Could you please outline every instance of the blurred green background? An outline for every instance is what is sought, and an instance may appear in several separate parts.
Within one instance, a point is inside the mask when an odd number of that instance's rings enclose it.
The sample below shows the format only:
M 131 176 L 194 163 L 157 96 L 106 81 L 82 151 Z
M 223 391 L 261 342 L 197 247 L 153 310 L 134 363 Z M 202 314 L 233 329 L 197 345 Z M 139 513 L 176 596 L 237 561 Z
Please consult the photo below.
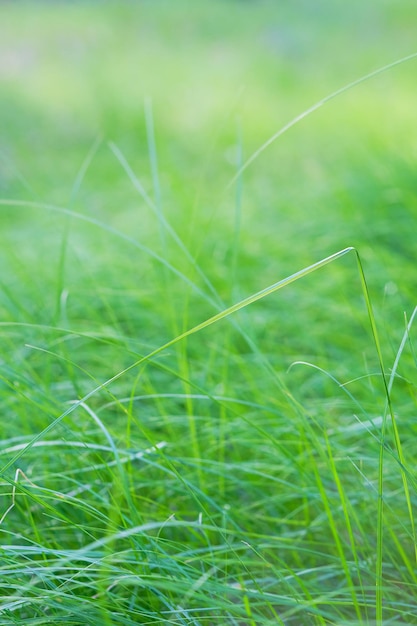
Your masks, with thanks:
M 230 184 L 242 163 L 287 123 L 328 95 L 360 77 L 414 52 L 417 6 L 412 1 L 343 4 L 325 1 L 281 3 L 230 0 L 221 2 L 5 3 L 0 7 L 1 151 L 0 198 L 53 204 L 73 210 L 133 238 L 207 289 L 186 257 L 161 225 L 160 214 L 165 216 L 225 303 L 230 303 L 346 246 L 356 246 L 362 257 L 380 327 L 389 329 L 384 339 L 391 359 L 404 326 L 403 313 L 411 314 L 415 295 L 416 139 L 414 130 L 416 60 L 410 60 L 366 81 L 331 100 L 283 134 L 253 161 L 236 183 Z M 130 307 L 139 302 L 146 327 L 146 340 L 153 345 L 215 312 L 179 277 L 169 273 L 170 292 L 161 276 L 161 264 L 145 252 L 90 224 L 42 208 L 1 205 L 2 318 L 58 323 L 62 317 L 62 293 L 69 294 L 65 317 L 97 324 L 96 310 L 105 329 L 115 325 L 114 312 L 126 310 L 124 329 L 130 335 L 137 334 Z M 264 349 L 279 344 L 285 367 L 301 355 L 331 356 L 332 365 L 350 358 L 355 367 L 374 354 L 354 258 L 326 269 L 316 278 L 266 302 L 258 321 L 254 312 L 246 322 L 258 339 L 265 335 Z M 153 212 L 132 184 L 114 152 L 119 150 L 156 208 Z M 352 333 L 364 339 L 353 355 L 350 349 Z

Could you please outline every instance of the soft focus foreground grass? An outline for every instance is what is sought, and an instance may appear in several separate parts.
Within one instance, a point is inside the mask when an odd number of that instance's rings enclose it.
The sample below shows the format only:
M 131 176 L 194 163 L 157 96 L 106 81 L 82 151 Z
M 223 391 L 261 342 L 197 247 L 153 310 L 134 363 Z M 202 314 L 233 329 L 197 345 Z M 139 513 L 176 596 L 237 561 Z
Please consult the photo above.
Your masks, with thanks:
M 1 228 L 0 267 L 2 447 L 2 623 L 65 624 L 372 624 L 383 615 L 383 623 L 416 623 L 415 539 L 403 483 L 405 475 L 415 507 L 415 363 L 412 327 L 399 363 L 391 394 L 404 456 L 400 462 L 389 420 L 384 442 L 382 535 L 377 533 L 381 430 L 386 400 L 357 267 L 352 254 L 184 340 L 119 378 L 78 406 L 71 404 L 160 345 L 240 299 L 346 246 L 355 245 L 363 259 L 388 377 L 415 303 L 415 60 L 403 64 L 334 99 L 279 138 L 229 187 L 240 165 L 287 122 L 325 96 L 374 69 L 414 52 L 414 3 L 385 1 L 374 5 L 301 2 L 281 8 L 262 2 L 7 4 L 1 7 Z M 383 578 L 375 580 L 381 561 Z

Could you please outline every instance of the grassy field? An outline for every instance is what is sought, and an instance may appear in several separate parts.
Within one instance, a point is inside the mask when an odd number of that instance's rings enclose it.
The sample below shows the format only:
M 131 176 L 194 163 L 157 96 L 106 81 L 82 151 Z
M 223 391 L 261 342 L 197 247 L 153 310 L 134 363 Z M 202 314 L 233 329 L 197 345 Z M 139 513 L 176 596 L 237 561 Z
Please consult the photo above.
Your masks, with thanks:
M 282 3 L 245 0 L 122 2 L 3 3 L 0 7 L 0 401 L 1 405 L 0 488 L 0 624 L 126 625 L 142 624 L 262 626 L 417 624 L 416 361 L 413 318 L 416 303 L 417 135 L 415 125 L 417 56 L 415 37 L 417 6 L 412 0 L 338 3 L 327 0 Z

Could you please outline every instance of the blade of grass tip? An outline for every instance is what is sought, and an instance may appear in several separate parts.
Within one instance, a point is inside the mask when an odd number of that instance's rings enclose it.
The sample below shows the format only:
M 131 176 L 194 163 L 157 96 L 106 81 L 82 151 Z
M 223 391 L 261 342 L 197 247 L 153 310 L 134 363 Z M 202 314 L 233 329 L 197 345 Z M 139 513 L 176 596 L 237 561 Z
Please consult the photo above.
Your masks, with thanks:
M 106 388 L 114 382 L 133 369 L 152 359 L 160 353 L 178 343 L 183 339 L 192 335 L 222 320 L 255 302 L 262 299 L 284 287 L 306 276 L 349 253 L 350 252 L 356 250 L 352 247 L 348 247 L 325 258 L 293 274 L 246 298 L 179 335 L 139 359 L 104 382 L 93 389 L 82 398 L 73 404 L 33 438 L 22 451 L 18 453 L 2 467 L 1 472 L 5 472 L 10 467 L 28 450 L 38 441 L 48 433 L 67 416 L 101 390 Z
M 417 307 L 415 307 L 408 323 L 406 321 L 406 328 L 399 348 L 393 365 L 389 380 L 388 389 L 391 394 L 394 381 L 398 367 L 399 363 L 401 357 L 406 343 L 409 338 L 410 331 L 417 313 Z
M 410 60 L 417 58 L 417 52 L 416 52 L 380 67 L 373 71 L 364 75 L 336 90 L 317 102 L 294 118 L 275 133 L 250 156 L 227 185 L 226 189 L 229 189 L 249 166 L 274 142 L 286 132 L 304 119 L 330 101 L 359 85 L 393 68 Z

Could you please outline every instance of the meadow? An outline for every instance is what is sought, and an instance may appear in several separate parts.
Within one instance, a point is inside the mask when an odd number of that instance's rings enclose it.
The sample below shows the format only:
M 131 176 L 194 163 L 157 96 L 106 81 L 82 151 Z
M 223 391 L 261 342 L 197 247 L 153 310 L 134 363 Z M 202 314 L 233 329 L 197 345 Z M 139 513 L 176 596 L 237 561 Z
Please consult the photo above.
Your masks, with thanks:
M 415 349 L 417 164 L 415 3 L 410 0 L 339 3 L 329 1 L 281 3 L 266 0 L 127 1 L 113 2 L 5 2 L 0 7 L 0 412 L 0 624 L 251 626 L 417 624 L 416 354 Z

